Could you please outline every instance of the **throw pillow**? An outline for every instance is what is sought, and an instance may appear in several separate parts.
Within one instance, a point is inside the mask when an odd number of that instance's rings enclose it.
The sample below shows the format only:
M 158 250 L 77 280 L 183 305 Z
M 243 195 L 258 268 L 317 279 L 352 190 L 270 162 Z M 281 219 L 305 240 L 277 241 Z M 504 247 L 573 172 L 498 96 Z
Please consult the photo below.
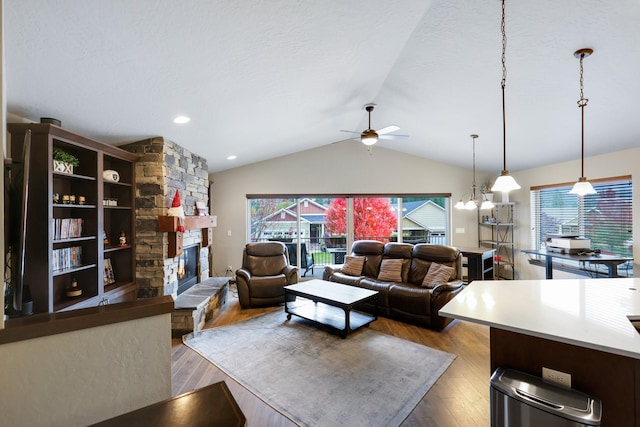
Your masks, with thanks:
M 378 275 L 377 279 L 381 281 L 394 282 L 401 282 L 402 280 L 401 276 L 403 261 L 403 259 L 384 259 L 381 264 L 380 271 Z
M 345 262 L 341 269 L 341 272 L 347 275 L 354 276 L 360 276 L 364 265 L 365 257 L 363 256 L 356 256 L 346 255 L 345 258 Z
M 430 266 L 428 271 L 422 283 L 422 286 L 431 288 L 437 285 L 443 284 L 448 282 L 452 273 L 455 269 L 452 267 L 437 263 L 433 262 Z

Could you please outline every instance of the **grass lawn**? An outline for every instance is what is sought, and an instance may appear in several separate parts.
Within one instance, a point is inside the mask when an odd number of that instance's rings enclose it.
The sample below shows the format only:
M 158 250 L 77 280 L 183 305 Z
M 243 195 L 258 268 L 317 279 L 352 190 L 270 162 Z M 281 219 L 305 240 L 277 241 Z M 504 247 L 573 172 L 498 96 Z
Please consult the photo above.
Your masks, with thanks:
M 314 252 L 312 253 L 315 265 L 316 264 L 331 264 L 332 262 L 332 254 L 329 252 L 323 252 L 317 251 L 319 252 Z

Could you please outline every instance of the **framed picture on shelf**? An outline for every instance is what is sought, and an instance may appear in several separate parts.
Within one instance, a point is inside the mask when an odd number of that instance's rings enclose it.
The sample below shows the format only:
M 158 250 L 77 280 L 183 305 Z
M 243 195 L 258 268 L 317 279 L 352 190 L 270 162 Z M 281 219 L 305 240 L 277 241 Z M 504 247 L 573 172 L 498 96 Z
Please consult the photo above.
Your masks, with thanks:
M 112 284 L 116 282 L 112 265 L 111 261 L 112 260 L 108 258 L 104 260 L 104 285 L 108 285 Z

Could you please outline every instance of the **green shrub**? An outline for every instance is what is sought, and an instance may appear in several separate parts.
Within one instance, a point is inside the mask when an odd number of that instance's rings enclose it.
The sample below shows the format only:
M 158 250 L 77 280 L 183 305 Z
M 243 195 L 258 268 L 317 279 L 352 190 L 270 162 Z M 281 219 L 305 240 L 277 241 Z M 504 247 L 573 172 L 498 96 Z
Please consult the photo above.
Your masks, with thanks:
M 76 167 L 79 166 L 79 159 L 71 154 L 59 149 L 54 149 L 53 159 L 60 162 L 68 163 Z

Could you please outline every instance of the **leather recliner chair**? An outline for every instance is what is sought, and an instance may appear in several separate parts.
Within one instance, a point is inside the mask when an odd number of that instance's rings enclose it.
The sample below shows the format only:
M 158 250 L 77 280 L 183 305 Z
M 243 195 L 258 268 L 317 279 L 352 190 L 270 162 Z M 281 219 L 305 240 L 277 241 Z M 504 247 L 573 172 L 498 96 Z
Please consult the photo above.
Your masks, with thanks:
M 265 242 L 261 243 L 249 243 L 244 247 L 242 267 L 236 271 L 236 280 L 239 301 L 242 308 L 269 306 L 284 303 L 284 286 L 297 283 L 298 279 L 297 267 L 290 265 L 288 251 L 285 245 L 280 242 Z

